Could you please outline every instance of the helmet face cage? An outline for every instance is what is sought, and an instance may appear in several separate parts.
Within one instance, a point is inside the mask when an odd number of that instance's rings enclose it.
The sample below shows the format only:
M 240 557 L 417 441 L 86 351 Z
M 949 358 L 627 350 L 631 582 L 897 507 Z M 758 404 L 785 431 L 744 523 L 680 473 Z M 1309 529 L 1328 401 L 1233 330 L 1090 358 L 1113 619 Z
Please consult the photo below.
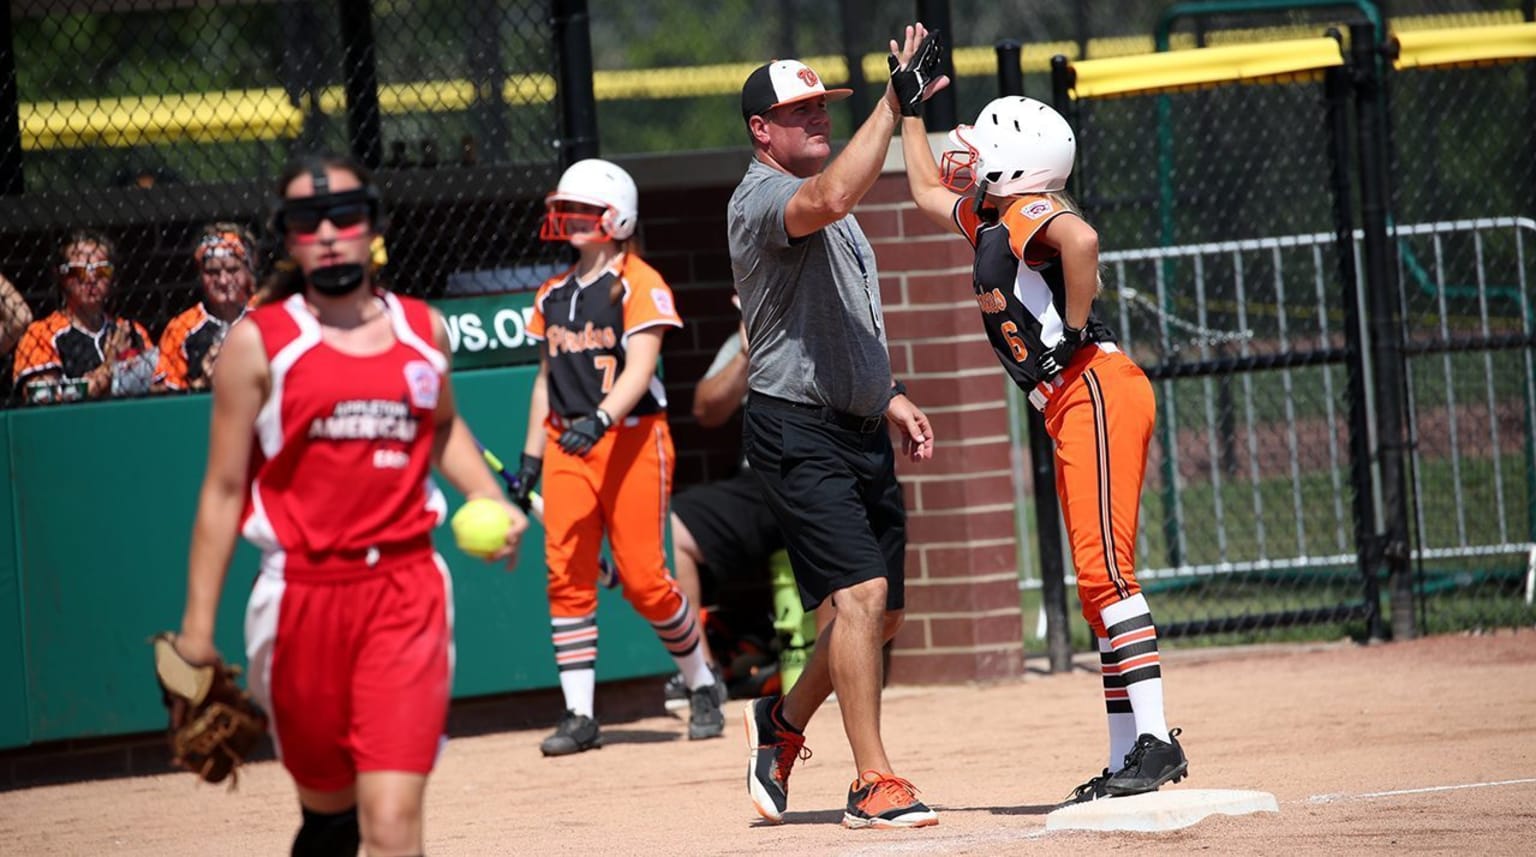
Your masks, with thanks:
M 554 193 L 546 197 L 546 212 L 541 223 L 540 239 L 546 241 L 568 241 L 577 236 L 606 241 L 614 240 L 611 228 L 613 209 L 609 206 L 601 213 L 571 210 L 565 205 L 576 201 L 557 197 Z M 588 203 L 596 206 L 600 203 Z
M 607 161 L 593 158 L 580 161 L 572 165 L 562 175 L 555 191 L 546 197 L 546 214 L 539 233 L 542 240 L 565 241 L 577 236 L 595 237 L 599 240 L 625 240 L 633 234 L 638 216 L 637 190 L 632 178 L 620 167 Z M 571 203 L 600 208 L 601 212 L 573 211 L 568 208 Z
M 974 149 L 967 148 L 962 150 L 948 150 L 943 153 L 940 165 L 940 182 L 947 189 L 958 194 L 968 193 L 976 185 L 976 171 L 978 156 Z
M 1010 96 L 994 100 L 983 108 L 974 126 L 961 126 L 951 133 L 951 139 L 964 145 L 975 156 L 972 166 L 978 178 L 987 182 L 989 192 L 1002 196 L 1029 193 L 1046 193 L 1064 190 L 1075 159 L 1075 136 L 1070 126 L 1055 110 L 1042 102 L 1022 96 Z

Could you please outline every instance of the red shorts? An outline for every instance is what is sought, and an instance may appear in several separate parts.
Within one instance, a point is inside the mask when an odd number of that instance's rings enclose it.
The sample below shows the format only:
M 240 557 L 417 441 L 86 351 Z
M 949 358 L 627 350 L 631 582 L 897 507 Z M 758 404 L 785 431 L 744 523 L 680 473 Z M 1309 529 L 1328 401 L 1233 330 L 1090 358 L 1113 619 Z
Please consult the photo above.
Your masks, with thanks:
M 249 598 L 245 625 L 250 689 L 270 715 L 272 736 L 280 758 L 299 786 L 320 791 L 337 791 L 353 784 L 359 771 L 431 772 L 441 746 L 451 690 L 453 661 L 451 580 L 441 558 L 429 550 L 369 569 L 366 575 L 320 580 L 304 574 L 288 579 L 271 572 L 260 574 Z

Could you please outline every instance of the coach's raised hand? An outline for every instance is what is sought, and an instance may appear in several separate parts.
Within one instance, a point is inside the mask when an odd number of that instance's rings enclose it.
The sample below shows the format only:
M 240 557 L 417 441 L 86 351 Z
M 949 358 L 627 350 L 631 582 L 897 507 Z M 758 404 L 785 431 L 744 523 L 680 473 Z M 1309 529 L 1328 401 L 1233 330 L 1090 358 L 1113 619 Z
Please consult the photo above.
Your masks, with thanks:
M 904 45 L 899 46 L 895 40 L 891 40 L 888 64 L 891 73 L 889 90 L 894 94 L 901 116 L 920 116 L 922 109 L 922 103 L 949 84 L 948 76 L 939 74 L 944 64 L 944 47 L 937 30 L 930 32 L 920 23 L 906 27 Z

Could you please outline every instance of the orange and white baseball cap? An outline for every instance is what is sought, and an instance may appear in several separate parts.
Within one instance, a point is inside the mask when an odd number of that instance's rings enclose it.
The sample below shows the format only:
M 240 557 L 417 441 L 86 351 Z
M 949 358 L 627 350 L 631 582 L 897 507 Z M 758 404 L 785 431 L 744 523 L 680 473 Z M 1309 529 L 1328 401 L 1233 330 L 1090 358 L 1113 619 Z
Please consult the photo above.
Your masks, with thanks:
M 830 102 L 845 99 L 853 93 L 848 88 L 827 89 L 815 71 L 797 60 L 776 60 L 755 69 L 747 79 L 742 89 L 741 100 L 742 113 L 744 121 L 780 106 L 823 96 Z

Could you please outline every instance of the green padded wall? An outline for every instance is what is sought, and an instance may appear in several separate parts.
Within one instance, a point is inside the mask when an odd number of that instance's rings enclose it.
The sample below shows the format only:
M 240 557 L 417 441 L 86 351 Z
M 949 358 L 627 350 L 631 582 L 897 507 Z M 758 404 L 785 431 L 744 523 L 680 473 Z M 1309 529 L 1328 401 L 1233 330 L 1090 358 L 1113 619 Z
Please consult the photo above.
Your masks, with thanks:
M 0 503 L 14 506 L 0 552 L 0 747 L 77 737 L 123 734 L 159 729 L 164 723 L 146 641 L 155 631 L 178 627 L 185 593 L 186 556 L 206 452 L 209 397 L 191 396 L 9 411 L 2 415 L 12 490 Z M 456 616 L 456 697 L 559 686 L 549 639 L 541 528 L 530 531 L 514 571 L 462 555 L 444 525 L 437 532 L 437 543 L 453 572 Z M 521 450 L 534 367 L 523 366 L 454 373 L 458 405 L 482 442 L 513 463 Z M 672 664 L 650 629 L 613 591 L 602 594 L 599 681 L 665 673 Z M 220 607 L 217 643 L 230 661 L 243 662 L 243 609 L 257 563 L 257 551 L 242 542 L 233 560 Z
M 0 418 L 0 472 L 4 479 L 4 490 L 0 492 L 0 748 L 28 744 L 30 739 L 25 651 L 23 646 L 22 601 L 16 542 L 17 525 L 15 511 L 11 460 L 15 452 L 10 443 L 9 421 Z

